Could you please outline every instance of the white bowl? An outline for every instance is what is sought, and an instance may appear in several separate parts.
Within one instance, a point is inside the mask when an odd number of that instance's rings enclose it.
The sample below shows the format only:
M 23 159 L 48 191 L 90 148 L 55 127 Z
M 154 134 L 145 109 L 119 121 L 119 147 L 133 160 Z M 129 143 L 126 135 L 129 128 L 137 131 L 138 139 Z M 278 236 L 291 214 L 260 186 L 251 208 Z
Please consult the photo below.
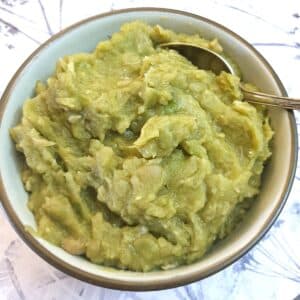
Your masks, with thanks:
M 9 136 L 9 128 L 13 127 L 20 120 L 21 110 L 24 100 L 32 96 L 36 80 L 40 79 L 44 80 L 53 73 L 56 61 L 61 57 L 69 54 L 92 50 L 100 40 L 104 40 L 113 33 L 118 31 L 122 23 L 139 19 L 151 24 L 158 24 L 178 32 L 184 32 L 188 34 L 200 33 L 207 38 L 217 37 L 223 46 L 226 53 L 233 57 L 241 69 L 244 79 L 255 84 L 263 91 L 279 95 L 286 95 L 283 85 L 271 67 L 257 51 L 243 39 L 226 28 L 202 17 L 187 13 L 168 9 L 144 8 L 117 11 L 96 16 L 75 24 L 54 36 L 41 46 L 26 60 L 13 77 L 3 95 L 0 110 L 1 125 L 0 138 L 1 151 L 0 156 L 0 194 L 3 205 L 14 227 L 27 244 L 39 255 L 48 262 L 64 272 L 85 281 L 98 285 L 113 288 L 131 290 L 147 290 L 168 288 L 192 282 L 210 275 L 224 268 L 247 252 L 268 230 L 280 212 L 288 196 L 294 176 L 297 159 L 297 138 L 295 120 L 292 112 L 279 109 L 270 109 L 271 123 L 275 133 L 273 144 L 273 155 L 264 173 L 260 195 L 241 226 L 234 231 L 230 236 L 215 246 L 207 255 L 197 262 L 187 266 L 183 266 L 172 270 L 144 273 L 116 270 L 96 265 L 81 257 L 74 256 L 40 238 L 34 236 L 24 229 L 26 225 L 36 228 L 33 216 L 26 206 L 28 196 L 24 190 L 19 171 L 19 159 L 14 145 Z

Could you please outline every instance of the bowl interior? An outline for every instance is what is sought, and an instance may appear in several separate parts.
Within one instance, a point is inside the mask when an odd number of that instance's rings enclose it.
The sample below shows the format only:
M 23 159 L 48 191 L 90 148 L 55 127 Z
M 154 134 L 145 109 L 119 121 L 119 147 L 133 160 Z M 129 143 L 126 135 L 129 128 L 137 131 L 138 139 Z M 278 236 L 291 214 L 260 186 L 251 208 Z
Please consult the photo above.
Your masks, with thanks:
M 241 40 L 225 29 L 203 19 L 184 14 L 163 10 L 138 10 L 136 11 L 126 11 L 94 18 L 70 29 L 59 35 L 35 54 L 17 75 L 15 80 L 5 97 L 9 100 L 4 109 L 1 125 L 0 140 L 2 147 L 0 154 L 0 161 L 2 184 L 15 216 L 11 214 L 12 222 L 16 223 L 16 215 L 22 225 L 27 225 L 36 228 L 34 220 L 26 205 L 27 199 L 19 174 L 19 158 L 7 131 L 19 121 L 22 105 L 25 99 L 31 97 L 37 79 L 46 80 L 53 71 L 57 60 L 64 55 L 92 50 L 100 40 L 105 40 L 113 33 L 119 30 L 121 24 L 133 20 L 140 19 L 152 24 L 158 24 L 176 31 L 190 34 L 199 33 L 208 38 L 218 38 L 225 50 L 240 66 L 244 79 L 255 84 L 263 91 L 281 95 L 283 90 L 272 71 L 255 51 Z M 148 289 L 168 287 L 198 279 L 207 275 L 223 267 L 235 258 L 241 255 L 266 229 L 275 216 L 289 187 L 289 181 L 296 161 L 294 149 L 295 144 L 294 129 L 291 115 L 287 111 L 276 109 L 271 109 L 270 114 L 272 126 L 276 132 L 273 142 L 273 155 L 265 171 L 263 184 L 260 195 L 243 224 L 226 239 L 220 243 L 200 261 L 189 266 L 184 266 L 173 270 L 152 272 L 144 274 L 125 271 L 118 271 L 95 265 L 82 258 L 73 256 L 41 239 L 34 237 L 34 241 L 42 255 L 56 265 L 60 265 L 65 271 L 70 272 L 86 280 L 112 287 L 132 289 Z

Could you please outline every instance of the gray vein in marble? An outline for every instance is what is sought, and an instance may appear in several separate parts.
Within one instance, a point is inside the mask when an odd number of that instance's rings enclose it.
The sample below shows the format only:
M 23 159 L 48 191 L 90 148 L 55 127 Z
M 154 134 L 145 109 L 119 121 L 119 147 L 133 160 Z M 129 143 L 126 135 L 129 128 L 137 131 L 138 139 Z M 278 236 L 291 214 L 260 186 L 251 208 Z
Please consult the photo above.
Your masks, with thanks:
M 296 256 L 292 248 L 290 246 L 289 248 L 289 243 L 288 243 L 283 235 L 282 234 L 279 241 L 275 234 L 272 240 L 271 238 L 271 241 L 274 245 L 274 247 L 277 247 L 277 245 L 280 245 L 280 247 L 285 254 L 286 254 L 289 259 L 293 264 L 293 268 L 296 274 L 296 278 L 297 276 L 300 281 L 300 265 L 295 259 Z M 275 243 L 276 241 L 276 245 Z
M 53 273 L 49 272 L 49 274 L 55 281 L 56 285 L 60 286 L 61 290 L 64 291 L 64 292 L 66 296 L 68 295 L 73 298 L 79 300 L 83 300 L 79 298 L 77 294 L 73 293 L 73 291 L 68 288 L 68 285 L 67 287 L 62 279 L 61 281 L 59 277 L 58 279 Z
M 15 273 L 13 265 L 9 258 L 5 258 L 4 262 L 5 262 L 7 270 L 8 270 L 10 277 L 12 283 L 15 289 L 15 290 L 18 294 L 21 300 L 25 300 L 25 296 L 21 288 L 17 277 Z
M 293 17 L 298 19 L 299 17 L 300 19 L 300 14 L 299 13 L 295 13 L 294 12 Z
M 18 14 L 4 7 L 0 6 L 0 10 L 4 11 L 8 13 L 24 20 L 33 24 L 34 24 L 34 22 L 26 17 Z
M 49 19 L 48 21 L 47 15 L 45 9 L 41 0 L 38 0 L 38 2 L 42 12 L 44 20 L 48 30 L 48 33 L 51 35 L 53 35 L 53 32 L 50 26 Z
M 59 30 L 63 29 L 62 28 L 62 20 L 63 6 L 63 0 L 60 0 L 59 3 Z
M 181 288 L 178 288 L 174 290 L 175 293 L 179 300 L 191 300 L 193 299 L 189 299 L 185 296 L 187 295 L 185 295 L 181 292 Z
M 300 203 L 294 203 L 291 210 L 291 213 L 295 214 L 300 216 Z
M 195 294 L 190 285 L 186 285 L 188 286 L 184 286 L 184 288 L 189 298 L 189 300 L 196 300 L 200 298 Z
M 63 273 L 56 269 L 53 270 L 55 271 L 53 271 L 55 275 L 55 277 L 56 277 L 61 280 L 62 279 L 70 278 L 64 273 Z
M 125 297 L 131 300 L 142 300 L 142 298 L 137 295 L 139 294 L 135 294 L 128 292 L 126 294 L 127 297 Z
M 0 17 L 0 22 L 1 22 L 7 26 L 16 33 L 18 32 L 22 34 L 34 42 L 39 45 L 40 43 L 40 42 L 31 36 L 29 35 L 25 32 L 14 25 L 6 21 L 1 18 Z
M 290 31 L 287 33 L 294 35 L 292 34 L 296 34 L 296 33 L 299 29 L 299 27 L 295 26 L 297 27 L 295 27 Z
M 113 11 L 115 8 L 115 3 L 113 1 L 110 7 L 110 11 Z
M 67 275 L 57 270 L 54 270 L 54 272 L 55 276 L 53 277 L 50 276 L 46 278 L 46 280 L 41 282 L 41 283 L 37 285 L 37 288 L 41 288 L 46 287 L 53 284 L 58 280 L 61 280 L 69 278 Z
M 14 4 L 18 4 L 22 5 L 28 2 L 28 0 L 14 1 L 16 0 L 11 1 L 13 0 L 1 0 L 1 4 L 2 3 L 8 6 L 13 7 L 16 5 Z
M 251 44 L 255 46 L 262 46 L 279 47 L 286 47 L 291 48 L 300 49 L 300 44 L 296 42 L 293 44 L 282 43 L 276 42 L 270 42 L 266 43 L 260 42 L 252 42 Z
M 291 255 L 290 256 L 291 248 L 287 245 L 289 245 L 282 235 L 279 236 L 282 242 L 275 236 L 280 233 L 273 233 L 268 237 L 269 246 L 277 250 L 275 257 L 275 252 L 266 249 L 261 243 L 256 246 L 255 251 L 260 255 L 255 257 L 260 257 L 260 259 L 255 258 L 251 253 L 247 254 L 242 258 L 245 269 L 261 275 L 277 278 L 284 278 L 289 279 L 295 282 L 300 283 L 300 270 L 299 265 Z M 265 263 L 270 261 L 271 265 Z M 279 252 L 284 255 L 279 255 L 278 251 Z M 282 259 L 284 258 L 288 259 L 285 261 Z
M 275 24 L 268 21 L 262 17 L 258 15 L 247 11 L 241 8 L 237 7 L 233 5 L 227 4 L 222 4 L 224 3 L 217 1 L 219 0 L 214 0 L 214 3 L 220 4 L 227 8 L 235 10 L 239 12 L 247 15 L 254 18 L 275 28 L 288 34 L 292 33 L 290 32 L 292 31 L 287 31 Z
M 84 292 L 85 288 L 81 288 L 80 293 L 79 291 L 79 296 L 82 296 Z

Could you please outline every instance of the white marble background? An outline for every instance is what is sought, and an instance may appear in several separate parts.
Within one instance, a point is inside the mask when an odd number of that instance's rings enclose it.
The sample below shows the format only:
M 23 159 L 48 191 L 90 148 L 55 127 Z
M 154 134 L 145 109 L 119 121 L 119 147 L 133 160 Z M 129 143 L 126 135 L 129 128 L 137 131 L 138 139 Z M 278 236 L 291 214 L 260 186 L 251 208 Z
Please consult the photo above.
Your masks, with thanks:
M 30 250 L 19 238 L 9 224 L 3 212 L 0 208 L 0 299 L 18 300 L 23 299 L 53 300 L 60 299 L 113 299 L 186 299 L 190 300 L 203 299 L 207 300 L 224 299 L 236 300 L 243 299 L 258 299 L 271 300 L 300 299 L 300 164 L 298 164 L 296 179 L 286 206 L 273 227 L 263 240 L 241 259 L 229 267 L 213 276 L 199 282 L 175 289 L 163 291 L 138 293 L 114 291 L 90 285 L 70 277 L 51 267 Z M 54 33 L 67 26 L 83 18 L 103 12 L 120 8 L 140 6 L 156 6 L 174 8 L 188 11 L 205 16 L 225 25 L 245 38 L 251 43 L 267 58 L 281 78 L 290 96 L 300 96 L 300 0 L 217 0 L 213 1 L 203 0 L 118 0 L 86 0 L 82 1 L 62 0 L 0 0 L 0 95 L 10 78 L 25 58 L 37 47 Z M 296 112 L 297 120 L 300 125 L 300 114 Z

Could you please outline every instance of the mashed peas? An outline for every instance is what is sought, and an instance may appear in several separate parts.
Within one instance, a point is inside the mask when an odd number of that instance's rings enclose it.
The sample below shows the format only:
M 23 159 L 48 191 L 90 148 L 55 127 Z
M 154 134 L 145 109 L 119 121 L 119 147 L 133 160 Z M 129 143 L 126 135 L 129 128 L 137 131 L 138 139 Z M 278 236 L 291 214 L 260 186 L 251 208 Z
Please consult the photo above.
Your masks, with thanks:
M 160 268 L 164 269 L 190 263 L 202 257 L 215 241 L 226 236 L 242 219 L 253 198 L 258 192 L 264 163 L 271 153 L 268 146 L 272 133 L 265 110 L 243 101 L 243 95 L 239 87 L 239 78 L 224 72 L 217 76 L 211 72 L 198 69 L 176 51 L 158 48 L 159 43 L 173 41 L 185 41 L 194 43 L 221 53 L 222 49 L 217 40 L 208 41 L 196 35 L 191 36 L 175 33 L 157 26 L 149 26 L 139 21 L 123 25 L 119 33 L 115 33 L 111 39 L 100 43 L 92 53 L 83 53 L 66 56 L 58 61 L 55 73 L 45 83 L 37 82 L 35 96 L 24 103 L 22 121 L 10 131 L 17 148 L 24 154 L 26 166 L 22 173 L 24 185 L 29 194 L 28 207 L 35 216 L 38 234 L 74 255 L 83 255 L 93 262 L 98 264 L 137 271 L 148 271 Z

